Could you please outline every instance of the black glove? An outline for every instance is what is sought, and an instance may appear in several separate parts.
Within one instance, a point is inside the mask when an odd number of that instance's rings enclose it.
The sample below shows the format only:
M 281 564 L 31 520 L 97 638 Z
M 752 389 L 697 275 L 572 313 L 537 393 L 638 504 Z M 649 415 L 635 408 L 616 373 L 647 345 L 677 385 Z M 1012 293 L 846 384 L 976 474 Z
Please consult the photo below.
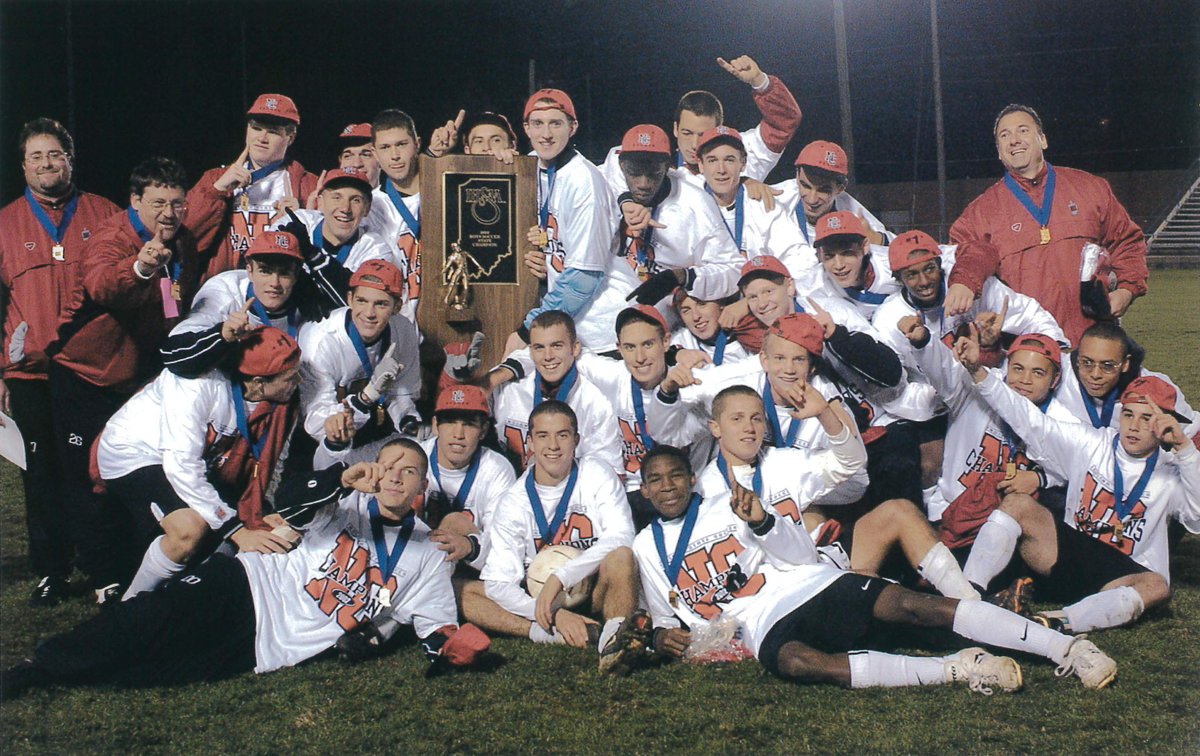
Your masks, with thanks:
M 299 241 L 301 253 L 306 261 L 313 261 L 322 251 L 312 244 L 307 228 L 290 207 L 285 210 L 291 220 L 287 223 L 279 226 L 279 230 L 285 231 L 294 235 Z
M 354 664 L 380 656 L 383 652 L 385 640 L 382 634 L 374 622 L 366 622 L 342 635 L 335 644 L 340 662 Z
M 1095 279 L 1080 283 L 1080 297 L 1082 313 L 1088 318 L 1099 321 L 1111 321 L 1115 320 L 1112 313 L 1107 290 L 1102 281 Z
M 672 293 L 681 284 L 675 270 L 664 270 L 655 274 L 634 289 L 626 299 L 628 301 L 636 299 L 637 304 L 654 305 Z

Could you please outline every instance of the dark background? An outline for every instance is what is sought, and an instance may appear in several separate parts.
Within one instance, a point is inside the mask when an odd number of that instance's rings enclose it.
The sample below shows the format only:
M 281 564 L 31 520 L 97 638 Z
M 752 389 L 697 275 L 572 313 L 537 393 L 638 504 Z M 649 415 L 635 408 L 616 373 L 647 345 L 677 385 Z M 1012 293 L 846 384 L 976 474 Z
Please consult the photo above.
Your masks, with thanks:
M 15 142 L 22 122 L 43 114 L 63 120 L 76 137 L 78 183 L 124 204 L 130 167 L 146 156 L 161 154 L 181 159 L 193 180 L 204 169 L 231 161 L 242 149 L 242 115 L 257 93 L 271 91 L 293 96 L 303 119 L 294 155 L 314 172 L 333 165 L 337 134 L 346 123 L 366 121 L 382 107 L 398 106 L 413 114 L 423 137 L 461 108 L 502 110 L 517 124 L 529 87 L 530 59 L 536 62 L 536 86 L 559 86 L 573 94 L 582 123 L 577 142 L 587 156 L 599 160 L 629 126 L 648 120 L 669 128 L 675 102 L 686 89 L 707 88 L 723 99 L 729 124 L 748 129 L 758 118 L 746 87 L 715 65 L 714 57 L 750 54 L 789 85 L 805 113 L 801 129 L 773 178 L 783 179 L 799 146 L 816 138 L 840 140 L 832 0 L 488 2 L 128 1 L 0 0 L 0 184 L 5 202 L 23 189 Z M 1188 168 L 1200 153 L 1200 3 L 1181 2 L 1032 2 L 1028 0 L 940 1 L 939 11 L 948 172 L 950 179 L 999 175 L 990 129 L 997 111 L 1010 101 L 1036 106 L 1046 123 L 1052 161 L 1094 171 Z M 928 2 L 924 0 L 845 0 L 856 158 L 855 179 L 861 183 L 935 178 L 936 174 Z

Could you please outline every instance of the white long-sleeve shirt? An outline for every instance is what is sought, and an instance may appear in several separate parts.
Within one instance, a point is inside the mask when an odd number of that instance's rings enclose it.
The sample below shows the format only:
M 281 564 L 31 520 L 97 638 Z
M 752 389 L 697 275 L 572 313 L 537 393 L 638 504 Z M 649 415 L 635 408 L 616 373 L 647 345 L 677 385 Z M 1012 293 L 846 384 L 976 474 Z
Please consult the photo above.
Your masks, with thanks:
M 807 220 L 799 195 L 799 190 L 794 178 L 770 186 L 783 193 L 776 197 L 776 204 L 784 207 L 798 227 L 805 239 L 812 243 L 815 239 L 815 226 Z M 887 245 L 896 237 L 894 233 L 889 231 L 869 210 L 847 192 L 843 191 L 836 196 L 832 210 L 850 212 L 860 217 L 870 229 L 883 235 Z
M 490 449 L 481 447 L 476 451 L 479 455 L 479 468 L 472 486 L 463 503 L 463 511 L 471 517 L 479 531 L 480 552 L 469 565 L 480 570 L 486 562 L 491 547 L 490 524 L 500 500 L 513 488 L 516 478 L 512 466 L 504 456 Z M 439 464 L 435 472 L 432 455 L 438 440 L 436 436 L 425 440 L 420 445 L 430 457 L 430 464 L 427 473 L 427 488 L 424 496 L 427 501 L 432 494 L 441 493 L 453 500 L 458 496 L 465 482 L 470 466 L 456 470 Z
M 1104 401 L 1095 399 L 1088 395 L 1071 366 L 1064 363 L 1063 377 L 1055 391 L 1055 396 L 1080 422 L 1093 427 L 1104 427 Z M 1175 411 L 1192 421 L 1182 426 L 1185 435 L 1194 439 L 1200 432 L 1200 415 L 1188 403 L 1183 395 L 1182 389 L 1166 375 L 1143 367 L 1135 377 L 1150 376 L 1159 378 L 1176 390 Z M 1113 388 L 1116 395 L 1112 400 L 1112 409 L 1106 426 L 1115 430 L 1119 428 L 1121 404 L 1119 400 L 1120 388 Z M 1099 426 L 1087 409 L 1086 404 L 1090 404 L 1095 411 Z
M 600 272 L 606 271 L 616 243 L 615 234 L 619 220 L 613 196 L 600 170 L 572 147 L 568 148 L 554 160 L 555 174 L 553 187 L 550 183 L 549 167 L 538 166 L 538 209 L 548 203 L 548 246 L 544 248 L 547 259 L 547 291 L 553 291 L 559 275 L 568 268 Z
M 508 612 L 533 620 L 536 601 L 521 587 L 530 562 L 545 545 L 564 544 L 583 550 L 581 555 L 554 572 L 566 591 L 597 571 L 606 556 L 618 547 L 631 545 L 633 538 L 633 524 L 624 489 L 616 475 L 603 464 L 587 459 L 578 461 L 578 476 L 561 525 L 548 543 L 544 541 L 532 509 L 534 504 L 527 492 L 527 479 L 535 473 L 532 467 L 519 478 L 497 506 L 491 525 L 491 552 L 481 572 L 487 595 Z M 569 482 L 569 477 L 555 486 L 535 485 L 546 523 L 553 524 L 555 513 Z
M 1044 415 L 1001 382 L 994 372 L 976 387 L 977 392 L 1026 441 L 1028 456 L 1069 480 L 1064 518 L 1067 524 L 1088 533 L 1169 580 L 1168 519 L 1174 517 L 1192 533 L 1200 533 L 1200 452 L 1189 443 L 1180 451 L 1159 451 L 1157 464 L 1141 497 L 1133 504 L 1124 518 L 1117 516 L 1115 498 L 1115 464 L 1120 466 L 1124 486 L 1123 495 L 1129 497 L 1148 464 L 1148 458 L 1132 458 L 1119 443 L 1118 432 L 1109 428 L 1095 429 L 1081 423 L 1063 422 Z M 1119 521 L 1123 528 L 1119 539 L 1113 529 Z
M 421 260 L 418 233 L 409 225 L 383 188 L 375 188 L 372 193 L 371 208 L 362 225 L 362 229 L 379 237 L 390 247 L 393 259 L 406 278 L 406 287 L 403 298 L 403 313 L 415 324 L 421 288 Z M 412 195 L 401 196 L 401 202 L 419 224 L 421 217 L 421 196 L 419 192 Z M 385 177 L 384 181 L 391 181 Z

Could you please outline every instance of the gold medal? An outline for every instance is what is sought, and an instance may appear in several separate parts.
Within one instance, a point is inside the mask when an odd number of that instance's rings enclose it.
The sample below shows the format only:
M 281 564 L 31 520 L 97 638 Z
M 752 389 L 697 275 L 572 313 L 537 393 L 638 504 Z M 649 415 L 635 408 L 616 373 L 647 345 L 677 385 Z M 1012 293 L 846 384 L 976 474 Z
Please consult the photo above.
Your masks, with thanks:
M 1009 461 L 1006 466 L 1005 476 L 1005 480 L 1011 480 L 1015 478 L 1018 471 L 1016 463 Z
M 647 265 L 639 263 L 636 269 L 636 274 L 640 280 L 645 281 L 649 279 L 650 275 L 649 270 Z
M 1123 539 L 1124 523 L 1119 520 L 1113 527 L 1113 544 L 1118 546 L 1122 544 Z
M 240 196 L 240 207 L 242 211 L 247 212 L 250 210 L 250 200 L 247 192 L 243 192 Z
M 375 409 L 375 420 L 376 424 L 382 426 L 386 419 L 386 412 L 384 406 L 376 404 Z
M 52 248 L 52 258 L 56 261 L 64 261 L 65 257 L 65 247 L 61 244 L 55 244 Z
M 672 608 L 677 608 L 678 606 L 679 595 L 673 588 L 669 592 L 668 597 L 669 603 Z
M 176 301 L 181 301 L 182 295 L 181 287 L 178 281 L 173 281 L 171 285 L 171 289 L 170 293 L 172 298 Z
M 549 244 L 549 237 L 547 229 L 539 229 L 536 239 L 536 245 L 540 248 L 546 248 Z
M 1051 240 L 1051 235 L 1050 231 L 1048 227 L 1044 226 L 1040 228 L 1040 244 L 1044 245 L 1049 243 Z

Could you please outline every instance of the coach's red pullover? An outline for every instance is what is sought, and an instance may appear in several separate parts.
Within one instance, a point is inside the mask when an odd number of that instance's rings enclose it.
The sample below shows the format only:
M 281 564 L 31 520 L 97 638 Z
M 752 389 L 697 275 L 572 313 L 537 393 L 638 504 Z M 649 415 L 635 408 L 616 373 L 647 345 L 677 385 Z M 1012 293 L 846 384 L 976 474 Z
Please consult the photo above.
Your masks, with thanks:
M 214 184 L 226 171 L 227 167 L 218 167 L 206 171 L 188 193 L 188 226 L 194 235 L 196 248 L 201 253 L 201 283 L 222 272 L 242 267 L 244 251 L 235 249 L 230 234 L 232 215 L 234 211 L 233 192 L 221 192 L 214 188 Z M 288 173 L 293 197 L 306 198 L 315 190 L 318 177 L 308 171 L 297 161 L 288 159 L 284 168 Z
M 1114 196 L 1107 181 L 1083 171 L 1055 166 L 1056 186 L 1048 225 L 1052 241 L 1040 244 L 1040 226 L 1001 179 L 972 202 L 950 229 L 951 243 L 959 244 L 980 239 L 991 243 L 960 251 L 949 282 L 965 284 L 979 294 L 985 277 L 995 274 L 1014 290 L 1033 297 L 1056 318 L 1072 345 L 1076 345 L 1084 330 L 1093 323 L 1081 310 L 1079 278 L 1082 246 L 1091 241 L 1105 248 L 1119 288 L 1127 289 L 1136 297 L 1147 293 L 1148 272 L 1144 233 Z M 1042 204 L 1048 167 L 1044 166 L 1033 180 L 1013 176 L 1036 204 Z
M 144 280 L 134 272 L 134 262 L 144 243 L 134 229 L 125 211 L 103 222 L 90 241 L 80 273 L 82 280 L 60 332 L 61 349 L 53 359 L 95 385 L 132 391 L 154 376 L 162 367 L 159 348 L 172 327 L 186 314 L 197 288 L 198 262 L 194 236 L 183 226 L 169 245 L 182 266 L 178 276 L 182 295 L 178 305 L 180 317 L 165 318 L 162 280 L 168 273 L 161 268 Z
M 35 216 L 25 197 L 20 197 L 0 210 L 0 283 L 4 289 L 3 332 L 3 348 L 0 352 L 0 368 L 4 378 L 45 379 L 47 366 L 46 347 L 56 338 L 61 317 L 77 294 L 75 290 L 80 285 L 79 270 L 89 240 L 107 217 L 119 212 L 119 208 L 103 197 L 73 189 L 71 194 L 57 202 L 38 201 L 55 225 L 61 222 L 65 207 L 70 198 L 78 194 L 79 200 L 75 214 L 63 238 L 63 261 L 55 260 L 53 254 L 54 242 Z M 13 365 L 9 358 L 10 342 L 14 329 L 22 322 L 28 323 L 23 359 Z

